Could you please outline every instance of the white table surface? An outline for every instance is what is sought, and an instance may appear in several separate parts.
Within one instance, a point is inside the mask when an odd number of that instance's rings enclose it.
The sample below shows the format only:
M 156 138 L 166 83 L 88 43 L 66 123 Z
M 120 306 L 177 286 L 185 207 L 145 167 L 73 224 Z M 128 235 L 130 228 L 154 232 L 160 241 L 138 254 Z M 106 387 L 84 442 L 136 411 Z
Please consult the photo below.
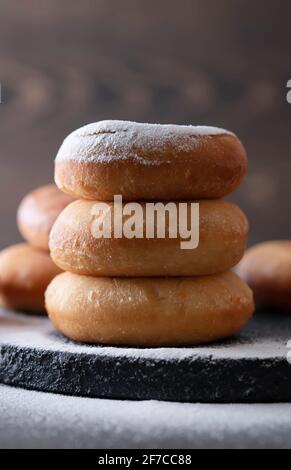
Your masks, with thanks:
M 291 448 L 291 404 L 229 405 L 185 404 L 150 401 L 140 402 L 99 399 L 77 398 L 29 391 L 0 385 L 0 448 L 82 448 L 109 449 L 192 448 Z

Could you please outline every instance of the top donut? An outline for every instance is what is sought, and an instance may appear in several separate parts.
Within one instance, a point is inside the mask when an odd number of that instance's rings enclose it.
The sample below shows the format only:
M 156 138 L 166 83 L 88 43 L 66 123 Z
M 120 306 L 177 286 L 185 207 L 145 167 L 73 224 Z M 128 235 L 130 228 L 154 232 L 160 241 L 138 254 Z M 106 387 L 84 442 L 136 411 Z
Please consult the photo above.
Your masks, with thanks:
M 233 133 L 216 127 L 145 124 L 123 121 L 102 121 L 82 127 L 68 136 L 63 143 L 56 158 L 55 169 L 55 181 L 60 189 L 74 197 L 95 200 L 112 201 L 115 195 L 122 195 L 125 201 L 156 200 L 181 200 L 221 198 L 233 192 L 242 182 L 247 170 L 247 159 L 245 150 L 241 142 Z

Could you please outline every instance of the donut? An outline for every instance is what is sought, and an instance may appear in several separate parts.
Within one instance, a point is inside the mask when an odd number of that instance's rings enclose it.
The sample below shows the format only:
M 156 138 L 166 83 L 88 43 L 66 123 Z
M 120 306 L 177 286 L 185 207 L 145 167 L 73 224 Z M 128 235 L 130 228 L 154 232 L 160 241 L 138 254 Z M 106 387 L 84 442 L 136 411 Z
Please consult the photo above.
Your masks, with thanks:
M 26 244 L 19 244 L 3 250 L 0 254 L 0 306 L 4 308 L 37 313 L 45 313 L 44 300 L 44 294 L 47 287 L 53 278 L 61 272 L 59 268 L 53 263 L 48 253 L 39 250 Z
M 155 200 L 182 200 L 222 198 L 235 190 L 243 180 L 247 169 L 247 159 L 245 149 L 237 137 L 231 132 L 214 127 L 147 124 L 123 121 L 101 121 L 78 129 L 66 138 L 57 155 L 55 165 L 55 182 L 62 191 L 78 198 L 93 200 L 111 201 L 115 195 L 122 195 L 125 201 Z
M 236 268 L 236 271 L 254 291 L 256 304 L 258 308 L 267 307 L 271 307 L 279 310 L 283 310 L 291 312 L 291 241 L 272 241 L 256 245 L 248 250 L 240 263 Z
M 78 200 L 66 207 L 53 226 L 50 237 L 50 247 L 52 259 L 62 270 L 88 276 L 137 277 L 209 275 L 226 271 L 236 265 L 244 254 L 248 231 L 248 223 L 243 213 L 235 204 L 222 200 L 200 201 L 200 237 L 199 246 L 195 249 L 181 249 L 181 238 L 125 238 L 94 238 L 92 230 L 96 203 L 92 201 Z M 108 202 L 107 206 L 111 216 L 114 210 L 114 203 Z M 140 203 L 144 214 L 146 203 Z M 191 203 L 186 203 L 189 209 Z
M 63 193 L 54 185 L 46 185 L 35 190 L 28 194 L 22 201 L 19 207 L 17 216 L 18 228 L 23 237 L 27 242 L 36 247 L 47 251 L 49 250 L 48 245 L 49 234 L 54 222 L 59 214 L 69 203 L 73 201 L 73 198 Z
M 253 301 L 251 289 L 234 273 L 228 272 L 215 276 L 184 278 L 95 278 L 68 273 L 64 273 L 56 277 L 49 286 L 46 292 L 46 307 L 50 318 L 57 330 L 73 340 L 88 343 L 148 347 L 194 345 L 225 338 L 231 336 L 240 330 L 250 318 L 253 312 Z

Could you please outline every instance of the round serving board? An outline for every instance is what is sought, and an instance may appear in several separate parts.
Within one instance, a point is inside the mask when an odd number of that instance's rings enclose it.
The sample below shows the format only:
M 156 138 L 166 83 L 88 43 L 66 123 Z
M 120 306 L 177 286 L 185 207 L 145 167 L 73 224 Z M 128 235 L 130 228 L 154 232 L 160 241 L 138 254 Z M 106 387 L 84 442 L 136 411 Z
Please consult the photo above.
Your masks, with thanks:
M 28 316 L 7 311 L 0 310 L 0 383 L 35 390 L 80 396 L 143 400 L 148 399 L 187 402 L 222 403 L 255 402 L 291 402 L 291 367 L 287 359 L 287 344 L 291 335 L 291 317 L 276 314 L 258 314 L 238 336 L 230 340 L 200 347 L 174 348 L 134 348 L 82 345 L 68 340 L 56 332 L 47 318 Z

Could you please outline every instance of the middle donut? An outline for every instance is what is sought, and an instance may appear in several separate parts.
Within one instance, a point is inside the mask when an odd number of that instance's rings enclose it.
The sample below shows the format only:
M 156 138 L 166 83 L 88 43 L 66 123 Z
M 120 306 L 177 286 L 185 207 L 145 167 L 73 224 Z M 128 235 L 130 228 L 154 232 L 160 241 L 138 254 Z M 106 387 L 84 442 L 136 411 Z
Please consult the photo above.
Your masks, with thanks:
M 235 204 L 222 200 L 199 201 L 199 243 L 197 248 L 191 249 L 181 249 L 181 242 L 186 240 L 181 235 L 178 227 L 178 238 L 171 238 L 169 229 L 170 221 L 169 217 L 165 217 L 165 238 L 146 238 L 146 230 L 143 225 L 145 237 L 128 239 L 123 233 L 120 238 L 114 238 L 113 233 L 110 238 L 97 238 L 93 228 L 97 215 L 99 224 L 108 217 L 113 221 L 114 215 L 114 202 L 102 203 L 80 200 L 72 203 L 61 213 L 53 227 L 50 238 L 50 247 L 52 259 L 61 269 L 82 275 L 97 276 L 131 277 L 168 276 L 197 276 L 221 273 L 234 267 L 240 260 L 244 253 L 248 232 L 248 223 L 244 214 Z M 191 220 L 191 202 L 185 202 L 188 228 Z M 98 204 L 106 204 L 107 208 L 100 219 L 98 213 Z M 139 203 L 145 220 L 146 208 L 147 203 Z M 180 202 L 170 203 L 179 213 Z M 122 219 L 123 224 L 130 218 L 123 214 Z M 157 218 L 153 224 L 156 232 Z

